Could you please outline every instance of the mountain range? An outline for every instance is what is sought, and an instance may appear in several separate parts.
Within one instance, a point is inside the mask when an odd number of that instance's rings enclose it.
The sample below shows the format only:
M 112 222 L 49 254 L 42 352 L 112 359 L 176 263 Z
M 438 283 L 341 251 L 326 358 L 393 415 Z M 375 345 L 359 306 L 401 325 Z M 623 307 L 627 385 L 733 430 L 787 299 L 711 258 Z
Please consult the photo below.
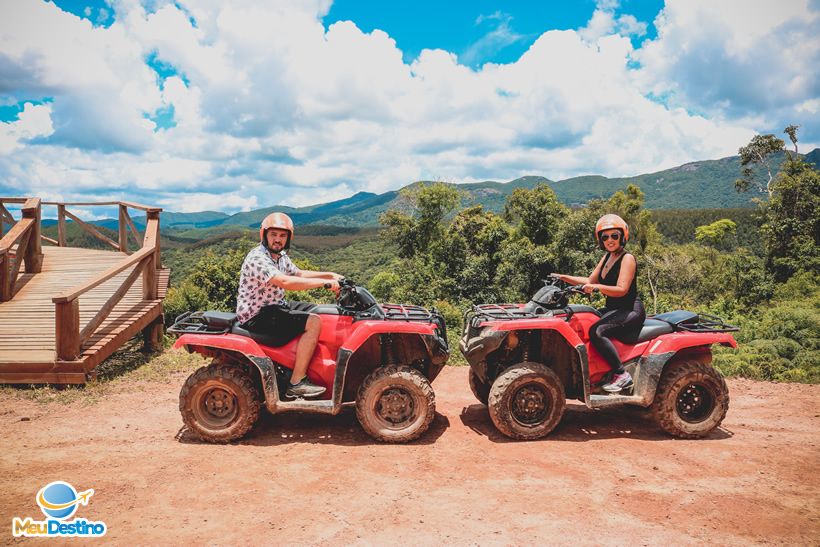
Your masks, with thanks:
M 742 193 L 735 192 L 734 183 L 741 173 L 740 157 L 732 156 L 720 159 L 693 162 L 658 172 L 619 178 L 590 175 L 554 181 L 541 176 L 526 176 L 507 182 L 487 181 L 454 185 L 462 192 L 462 206 L 478 204 L 493 212 L 502 212 L 507 197 L 517 188 L 532 188 L 541 183 L 548 184 L 555 191 L 558 198 L 567 205 L 581 205 L 594 198 L 606 198 L 630 184 L 637 184 L 645 194 L 645 206 L 650 209 L 691 209 L 737 207 L 753 207 L 752 199 L 760 195 L 754 191 Z M 361 192 L 347 198 L 326 203 L 302 207 L 275 205 L 256 210 L 229 215 L 225 213 L 209 211 L 190 213 L 162 212 L 161 221 L 164 231 L 170 228 L 180 231 L 205 229 L 209 232 L 256 227 L 266 215 L 274 211 L 286 212 L 300 226 L 316 224 L 346 227 L 377 227 L 379 215 L 390 208 L 402 206 L 401 189 L 378 194 Z M 820 147 L 803 156 L 817 168 L 820 164 Z M 116 230 L 117 219 L 107 219 L 94 222 Z M 144 226 L 144 217 L 134 217 L 135 225 Z M 778 170 L 784 158 L 774 160 L 774 171 Z M 419 181 L 407 186 L 417 185 L 426 181 Z M 762 170 L 758 176 L 765 180 Z

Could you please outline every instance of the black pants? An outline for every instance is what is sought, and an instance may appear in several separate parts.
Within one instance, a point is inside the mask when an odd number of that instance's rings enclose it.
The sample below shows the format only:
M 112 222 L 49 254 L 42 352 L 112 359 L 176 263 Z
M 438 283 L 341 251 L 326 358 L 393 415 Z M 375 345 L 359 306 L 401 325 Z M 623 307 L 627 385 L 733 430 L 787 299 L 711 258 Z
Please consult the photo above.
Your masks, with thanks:
M 590 342 L 611 366 L 613 371 L 617 374 L 623 373 L 624 369 L 617 351 L 610 338 L 615 338 L 628 343 L 636 338 L 642 328 L 646 315 L 641 299 L 636 299 L 631 309 L 617 309 L 609 310 L 605 308 L 600 310 L 603 314 L 600 320 L 593 324 L 589 331 Z
M 311 303 L 293 301 L 280 305 L 276 304 L 265 306 L 253 317 L 243 324 L 242 328 L 254 332 L 271 336 L 274 346 L 283 346 L 305 331 L 307 319 L 316 305 Z

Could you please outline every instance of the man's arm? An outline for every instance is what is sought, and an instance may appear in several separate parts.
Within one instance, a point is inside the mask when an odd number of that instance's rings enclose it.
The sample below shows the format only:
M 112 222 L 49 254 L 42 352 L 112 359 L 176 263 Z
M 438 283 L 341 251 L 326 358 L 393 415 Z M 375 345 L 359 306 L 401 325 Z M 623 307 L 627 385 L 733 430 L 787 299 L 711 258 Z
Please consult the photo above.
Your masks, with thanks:
M 296 277 L 300 277 L 304 279 L 313 279 L 338 280 L 343 278 L 343 276 L 339 274 L 332 272 L 315 271 L 305 270 L 300 270 L 296 275 Z
M 306 290 L 324 287 L 326 284 L 329 285 L 328 289 L 338 294 L 339 289 L 339 285 L 337 280 L 330 278 L 325 278 L 313 277 L 307 278 L 300 276 L 287 275 L 279 273 L 273 276 L 267 283 L 283 289 L 291 291 L 295 291 Z

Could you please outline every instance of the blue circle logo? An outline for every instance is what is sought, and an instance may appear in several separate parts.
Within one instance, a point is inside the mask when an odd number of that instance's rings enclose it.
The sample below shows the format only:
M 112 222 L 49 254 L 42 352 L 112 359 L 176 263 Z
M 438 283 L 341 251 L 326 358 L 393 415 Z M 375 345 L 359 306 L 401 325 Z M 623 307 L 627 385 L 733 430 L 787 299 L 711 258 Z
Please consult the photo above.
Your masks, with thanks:
M 75 489 L 68 483 L 61 481 L 56 481 L 49 484 L 40 490 L 37 496 L 37 502 L 44 514 L 48 517 L 63 520 L 71 517 L 76 512 L 78 504 L 82 502 L 78 497 Z

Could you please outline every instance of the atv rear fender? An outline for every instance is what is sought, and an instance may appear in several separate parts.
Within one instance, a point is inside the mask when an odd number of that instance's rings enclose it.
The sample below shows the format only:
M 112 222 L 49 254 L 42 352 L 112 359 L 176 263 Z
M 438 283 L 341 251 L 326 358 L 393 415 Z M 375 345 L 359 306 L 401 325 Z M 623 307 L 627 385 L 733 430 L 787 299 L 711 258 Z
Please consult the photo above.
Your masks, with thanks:
M 737 344 L 733 336 L 726 332 L 705 333 L 678 332 L 661 336 L 649 345 L 646 353 L 633 365 L 626 366 L 634 378 L 635 386 L 633 391 L 634 395 L 624 402 L 646 407 L 652 404 L 663 371 L 681 361 L 694 360 L 707 364 L 712 363 L 712 352 L 711 345 L 716 344 L 736 348 Z M 619 397 L 609 397 L 605 401 L 615 403 Z M 591 404 L 587 400 L 587 406 L 601 406 Z
M 338 350 L 336 371 L 330 400 L 314 401 L 304 401 L 300 400 L 284 402 L 280 400 L 276 369 L 277 365 L 261 349 L 256 342 L 249 338 L 227 334 L 215 335 L 187 334 L 181 336 L 174 345 L 174 349 L 183 348 L 190 352 L 196 352 L 208 357 L 226 357 L 233 363 L 246 366 L 256 385 L 264 395 L 265 406 L 272 414 L 287 411 L 307 411 L 331 414 L 336 414 L 341 410 L 345 375 L 352 352 L 343 348 Z
M 241 353 L 247 356 L 266 357 L 265 353 L 253 339 L 244 336 L 229 334 L 184 334 L 178 338 L 173 347 L 175 349 L 184 348 L 190 353 L 197 352 L 207 356 L 214 350 L 223 350 L 237 352 Z

